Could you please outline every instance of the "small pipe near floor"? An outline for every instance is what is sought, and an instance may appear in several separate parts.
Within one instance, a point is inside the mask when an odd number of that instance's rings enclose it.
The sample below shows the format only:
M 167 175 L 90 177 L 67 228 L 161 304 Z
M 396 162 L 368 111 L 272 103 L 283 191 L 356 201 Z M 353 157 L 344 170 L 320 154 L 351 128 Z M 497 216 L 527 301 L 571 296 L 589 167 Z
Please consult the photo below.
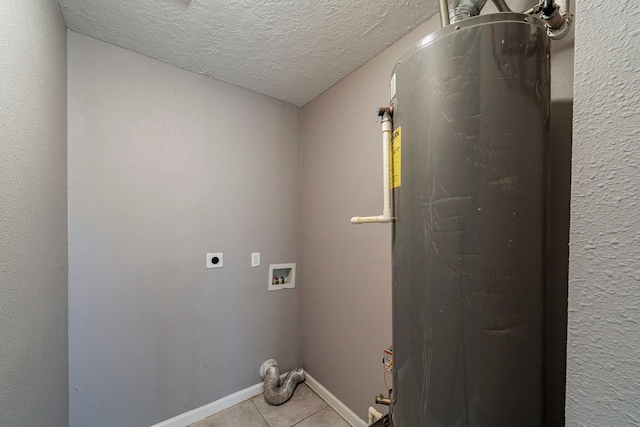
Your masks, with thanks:
M 382 418 L 385 415 L 373 407 L 369 407 L 368 414 L 368 424 L 372 424 Z

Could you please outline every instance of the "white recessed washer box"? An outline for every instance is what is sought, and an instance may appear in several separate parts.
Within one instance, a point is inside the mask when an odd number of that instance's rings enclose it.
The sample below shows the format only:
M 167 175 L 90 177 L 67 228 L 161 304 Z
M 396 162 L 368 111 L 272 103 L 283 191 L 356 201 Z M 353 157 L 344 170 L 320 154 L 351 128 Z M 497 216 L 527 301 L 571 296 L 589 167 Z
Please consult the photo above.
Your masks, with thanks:
M 295 288 L 295 273 L 296 263 L 286 263 L 284 264 L 270 264 L 269 269 L 269 277 L 268 290 L 280 290 L 284 288 Z

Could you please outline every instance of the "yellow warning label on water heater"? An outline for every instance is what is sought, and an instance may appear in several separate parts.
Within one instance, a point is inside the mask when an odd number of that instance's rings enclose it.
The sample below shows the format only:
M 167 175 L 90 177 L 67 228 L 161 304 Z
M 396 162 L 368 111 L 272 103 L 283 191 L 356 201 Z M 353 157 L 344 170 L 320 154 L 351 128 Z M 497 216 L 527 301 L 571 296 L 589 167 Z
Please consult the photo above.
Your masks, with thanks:
M 390 179 L 389 181 L 391 189 L 401 186 L 401 127 L 396 128 L 392 133 L 391 148 L 391 154 L 389 164 L 389 173 Z

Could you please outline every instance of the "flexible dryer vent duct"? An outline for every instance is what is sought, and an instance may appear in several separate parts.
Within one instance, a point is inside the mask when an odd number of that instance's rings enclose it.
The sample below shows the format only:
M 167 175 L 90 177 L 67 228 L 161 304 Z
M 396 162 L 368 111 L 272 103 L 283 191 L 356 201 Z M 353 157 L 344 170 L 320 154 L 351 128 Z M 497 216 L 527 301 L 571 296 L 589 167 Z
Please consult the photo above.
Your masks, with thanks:
M 264 362 L 261 368 L 261 374 L 264 378 L 264 398 L 267 403 L 271 405 L 280 405 L 288 401 L 292 396 L 297 384 L 305 381 L 306 377 L 302 368 L 291 370 L 279 386 L 279 369 L 275 360 L 271 359 Z
M 470 17 L 479 15 L 487 0 L 453 0 L 449 2 L 449 11 L 450 23 L 452 24 L 468 18 Z

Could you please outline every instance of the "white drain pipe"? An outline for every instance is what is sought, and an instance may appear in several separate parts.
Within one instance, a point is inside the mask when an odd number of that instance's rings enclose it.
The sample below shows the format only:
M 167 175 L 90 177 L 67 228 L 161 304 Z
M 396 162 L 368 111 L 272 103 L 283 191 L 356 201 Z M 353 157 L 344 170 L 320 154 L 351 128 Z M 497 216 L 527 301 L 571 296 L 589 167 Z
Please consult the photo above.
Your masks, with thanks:
M 393 221 L 392 212 L 392 206 L 390 185 L 389 156 L 391 140 L 392 124 L 392 120 L 391 115 L 392 111 L 391 107 L 385 107 L 378 110 L 383 113 L 382 126 L 383 158 L 383 210 L 382 215 L 376 216 L 357 216 L 351 218 L 351 224 L 377 223 L 389 223 Z

